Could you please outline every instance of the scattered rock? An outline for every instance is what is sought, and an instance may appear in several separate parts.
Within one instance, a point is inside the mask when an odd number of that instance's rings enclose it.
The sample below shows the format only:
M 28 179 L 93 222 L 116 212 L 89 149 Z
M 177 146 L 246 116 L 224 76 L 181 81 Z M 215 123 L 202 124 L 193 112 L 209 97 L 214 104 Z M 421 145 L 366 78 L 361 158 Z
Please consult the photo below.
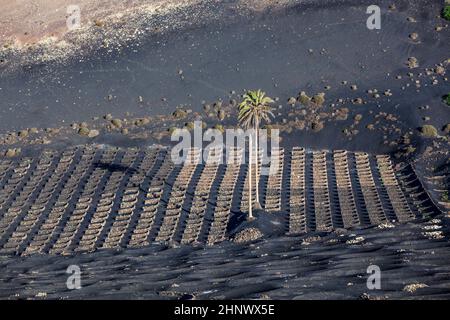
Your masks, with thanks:
M 134 122 L 136 126 L 144 126 L 150 123 L 150 119 L 146 118 L 143 118 L 135 120 L 135 122 Z
M 60 129 L 58 128 L 47 128 L 45 129 L 46 133 L 53 135 L 54 135 L 60 132 Z
M 358 244 L 361 243 L 365 240 L 364 237 L 360 236 L 356 237 L 352 239 L 347 240 L 346 243 L 346 244 L 350 244 L 350 245 L 354 244 Z
M 440 66 L 437 66 L 435 69 L 435 73 L 440 75 L 444 75 L 446 71 L 444 67 Z
M 397 156 L 404 157 L 408 157 L 413 154 L 416 150 L 416 148 L 411 145 L 407 145 L 406 147 L 402 149 L 400 154 L 397 154 Z
M 185 128 L 188 130 L 193 130 L 195 126 L 193 122 L 188 122 L 185 124 Z
M 359 297 L 360 300 L 371 300 L 371 296 L 367 293 L 362 293 Z
M 353 99 L 352 103 L 353 101 L 353 105 L 354 104 L 360 105 L 364 103 L 362 102 L 364 102 L 362 98 L 355 98 L 357 99 Z
M 292 105 L 293 106 L 295 105 L 297 101 L 294 97 L 290 97 L 288 100 L 288 104 Z
M 170 127 L 168 130 L 169 134 L 171 135 L 179 128 L 175 127 Z
M 298 101 L 303 105 L 308 105 L 311 100 L 311 98 L 303 91 L 299 93 Z
M 187 116 L 187 112 L 185 110 L 181 109 L 176 109 L 172 114 L 172 116 L 176 119 L 182 119 L 186 117 Z
M 395 227 L 395 225 L 391 223 L 387 222 L 383 223 L 382 223 L 377 226 L 378 229 L 390 229 Z
M 91 138 L 95 137 L 99 135 L 99 131 L 97 130 L 91 130 L 88 128 L 83 126 L 79 128 L 78 133 L 79 135 L 86 136 Z
M 218 130 L 222 133 L 226 132 L 225 131 L 224 127 L 222 127 L 224 126 L 220 124 L 216 124 L 213 128 L 213 129 Z
M 301 245 L 306 246 L 311 244 L 315 242 L 317 242 L 321 240 L 321 237 L 319 236 L 309 236 L 311 237 L 304 238 L 302 241 Z

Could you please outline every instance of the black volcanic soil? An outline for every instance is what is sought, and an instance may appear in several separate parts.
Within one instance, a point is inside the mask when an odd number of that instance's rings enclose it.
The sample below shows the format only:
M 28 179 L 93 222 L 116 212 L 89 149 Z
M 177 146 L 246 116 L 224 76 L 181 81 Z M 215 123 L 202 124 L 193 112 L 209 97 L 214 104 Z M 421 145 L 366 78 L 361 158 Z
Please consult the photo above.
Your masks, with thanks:
M 369 299 L 448 299 L 450 294 L 449 259 L 449 219 L 444 218 L 403 225 L 394 228 L 380 227 L 350 231 L 342 231 L 325 234 L 312 234 L 301 237 L 280 237 L 266 233 L 266 238 L 252 244 L 242 245 L 226 242 L 212 247 L 194 246 L 184 246 L 173 248 L 155 245 L 141 249 L 124 251 L 104 250 L 93 253 L 65 257 L 55 256 L 33 256 L 28 258 L 10 257 L 0 257 L 1 275 L 0 297 L 4 299 L 139 299 Z M 81 269 L 81 290 L 70 290 L 66 288 L 67 268 L 71 265 L 78 265 Z M 378 265 L 381 271 L 381 290 L 368 290 L 366 284 L 368 276 L 367 269 L 371 265 Z M 260 219 L 270 223 L 270 218 L 258 217 Z
M 201 10 L 195 19 L 189 20 L 186 13 L 178 17 L 183 28 L 152 34 L 118 49 L 99 45 L 94 55 L 86 56 L 71 53 L 65 63 L 28 62 L 15 72 L 9 71 L 14 62 L 14 56 L 0 77 L 0 101 L 1 132 L 13 134 L 25 128 L 68 128 L 71 123 L 89 122 L 108 114 L 121 118 L 169 115 L 178 107 L 188 109 L 213 124 L 219 122 L 203 113 L 203 106 L 220 100 L 227 104 L 230 99 L 237 100 L 244 89 L 261 88 L 277 100 L 278 113 L 275 123 L 286 124 L 294 130 L 284 136 L 284 144 L 294 145 L 301 141 L 302 145 L 314 148 L 361 150 L 377 153 L 394 151 L 401 147 L 401 137 L 406 134 L 419 152 L 425 140 L 421 139 L 417 128 L 425 124 L 433 124 L 444 137 L 443 128 L 450 118 L 450 109 L 443 102 L 442 97 L 449 92 L 448 73 L 435 73 L 436 67 L 448 68 L 449 30 L 447 22 L 438 16 L 442 6 L 440 1 L 420 1 L 416 4 L 398 0 L 395 9 L 389 9 L 390 2 L 382 2 L 382 30 L 367 30 L 366 25 L 366 5 L 335 1 L 328 5 L 304 3 L 263 11 L 241 10 L 235 1 L 217 2 L 204 1 L 185 10 L 192 15 Z M 325 92 L 326 104 L 312 116 L 325 125 L 319 133 L 311 133 L 311 118 L 302 124 L 304 116 L 300 105 L 291 106 L 286 103 L 290 97 L 297 97 L 301 90 L 309 95 Z M 152 18 L 151 23 L 163 26 L 177 17 L 175 12 L 168 19 L 163 16 Z M 405 65 L 410 57 L 418 58 L 418 67 L 411 69 Z M 154 129 L 163 132 L 171 125 L 160 120 Z M 337 121 L 335 114 L 342 109 L 347 110 L 346 120 Z M 79 143 L 75 136 L 62 134 L 65 141 Z M 232 115 L 222 123 L 234 125 L 236 118 Z M 100 137 L 95 142 L 121 141 L 116 137 L 104 140 Z M 408 38 L 411 33 L 418 33 L 418 40 Z M 448 148 L 447 140 L 437 140 L 442 143 Z M 360 97 L 362 104 L 352 101 Z M 358 121 L 354 120 L 357 115 L 363 117 Z M 57 141 L 56 137 L 47 142 Z
M 450 107 L 443 102 L 443 96 L 449 93 L 450 23 L 438 17 L 443 1 L 379 1 L 382 12 L 382 30 L 367 30 L 366 25 L 368 1 L 291 1 L 290 5 L 255 11 L 241 6 L 241 1 L 203 1 L 183 11 L 159 16 L 142 25 L 158 26 L 158 32 L 149 32 L 124 46 L 108 47 L 101 41 L 90 45 L 89 55 L 78 54 L 76 49 L 62 61 L 25 59 L 10 52 L 0 53 L 5 65 L 0 67 L 0 154 L 11 148 L 21 148 L 21 155 L 32 155 L 44 147 L 63 148 L 69 145 L 94 142 L 123 146 L 169 143 L 167 129 L 201 117 L 210 126 L 221 123 L 227 126 L 235 126 L 235 109 L 227 104 L 230 99 L 238 100 L 243 90 L 261 88 L 277 100 L 276 124 L 282 128 L 282 146 L 299 145 L 314 149 L 346 149 L 406 156 L 412 161 L 431 195 L 439 202 L 448 189 L 449 151 L 448 133 L 442 129 L 450 120 Z M 68 257 L 36 256 L 27 258 L 0 257 L 0 297 L 5 298 L 179 298 L 187 294 L 197 298 L 432 298 L 449 298 L 448 218 L 443 215 L 436 221 L 411 223 L 391 229 L 372 228 L 325 235 L 308 245 L 314 235 L 299 237 L 283 237 L 267 234 L 263 240 L 251 245 L 225 243 L 215 247 L 184 247 L 171 249 L 157 245 L 138 250 L 105 251 Z M 303 107 L 297 102 L 292 106 L 286 103 L 291 96 L 297 98 L 301 90 L 310 95 L 323 91 L 327 100 L 321 108 L 312 110 Z M 68 291 L 65 286 L 67 265 L 80 264 L 83 274 L 83 290 Z M 373 263 L 380 266 L 383 278 L 381 291 L 369 292 L 366 287 L 366 268 Z M 222 121 L 204 111 L 204 104 L 212 105 L 221 99 L 228 116 Z M 425 124 L 435 125 L 439 137 L 424 138 L 417 129 Z M 101 133 L 93 138 L 86 138 L 77 133 L 81 122 Z M 107 114 L 123 120 L 123 128 L 111 127 L 110 121 L 102 118 Z M 177 107 L 192 111 L 180 120 L 170 115 Z M 410 293 L 404 286 L 416 283 L 427 286 Z M 17 136 L 18 130 L 38 128 L 25 138 Z M 417 58 L 419 66 L 410 69 L 406 63 L 411 56 Z M 313 122 L 321 122 L 325 127 L 316 133 L 311 127 Z M 171 29 L 163 27 L 178 18 L 181 22 Z M 148 118 L 146 125 L 134 125 L 137 118 Z M 345 120 L 336 115 L 347 107 Z M 429 234 L 430 230 L 441 231 L 435 239 Z M 409 146 L 415 150 L 406 155 L 403 149 Z M 418 33 L 417 41 L 410 38 L 412 33 Z M 359 235 L 363 240 L 351 243 Z M 361 98 L 362 104 L 352 101 Z

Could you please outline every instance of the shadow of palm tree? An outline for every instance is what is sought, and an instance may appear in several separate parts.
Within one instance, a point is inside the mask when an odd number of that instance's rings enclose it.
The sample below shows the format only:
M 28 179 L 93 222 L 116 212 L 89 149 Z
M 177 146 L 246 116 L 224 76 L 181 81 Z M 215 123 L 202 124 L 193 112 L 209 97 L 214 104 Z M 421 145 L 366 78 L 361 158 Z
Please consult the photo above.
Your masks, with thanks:
M 133 174 L 137 172 L 137 170 L 136 169 L 131 167 L 125 166 L 119 164 L 109 163 L 105 163 L 99 162 L 94 164 L 94 168 L 98 168 L 109 171 L 110 172 L 128 172 L 129 174 Z

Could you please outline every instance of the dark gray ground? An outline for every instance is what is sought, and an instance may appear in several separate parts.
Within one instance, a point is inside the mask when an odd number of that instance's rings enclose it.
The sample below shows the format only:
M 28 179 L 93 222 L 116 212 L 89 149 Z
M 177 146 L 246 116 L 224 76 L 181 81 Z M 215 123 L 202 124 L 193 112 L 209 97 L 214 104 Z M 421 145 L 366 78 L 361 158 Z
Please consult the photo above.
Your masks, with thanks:
M 173 249 L 154 245 L 144 249 L 123 251 L 105 251 L 68 257 L 46 256 L 35 256 L 28 258 L 12 258 L 0 257 L 1 274 L 0 298 L 38 298 L 61 299 L 71 298 L 108 299 L 177 299 L 181 298 L 210 299 L 257 299 L 261 298 L 282 299 L 394 299 L 405 298 L 448 299 L 450 291 L 449 247 L 448 236 L 449 229 L 448 218 L 409 224 L 387 229 L 374 228 L 327 234 L 312 234 L 307 237 L 273 237 L 248 245 L 238 245 L 227 242 L 210 248 L 186 246 Z M 66 270 L 72 264 L 78 265 L 82 271 L 81 290 L 68 290 L 66 286 L 67 277 Z M 368 290 L 366 284 L 368 276 L 367 269 L 369 265 L 378 265 L 381 270 L 381 290 Z M 407 293 L 407 285 L 419 284 L 423 287 Z M 437 232 L 446 238 L 431 239 L 430 232 Z
M 0 133 L 33 127 L 43 128 L 64 126 L 110 113 L 121 118 L 127 112 L 134 116 L 170 114 L 179 104 L 200 112 L 203 101 L 229 100 L 231 90 L 239 94 L 244 89 L 262 88 L 283 106 L 276 121 L 280 123 L 291 109 L 286 104 L 287 99 L 303 90 L 311 94 L 322 91 L 328 84 L 326 111 L 334 104 L 351 109 L 349 120 L 329 123 L 318 133 L 296 130 L 284 137 L 283 144 L 316 148 L 360 150 L 376 153 L 394 152 L 397 147 L 382 143 L 395 140 L 405 133 L 412 132 L 412 139 L 419 152 L 430 145 L 448 155 L 448 142 L 440 139 L 430 140 L 421 138 L 416 128 L 426 123 L 433 124 L 440 130 L 450 119 L 450 108 L 442 102 L 442 96 L 450 91 L 448 75 L 426 75 L 425 68 L 432 68 L 450 58 L 449 27 L 437 32 L 434 27 L 449 23 L 437 17 L 443 1 L 379 1 L 382 12 L 382 30 L 372 32 L 366 28 L 366 8 L 372 1 L 322 1 L 318 4 L 302 4 L 269 12 L 257 13 L 245 11 L 238 14 L 233 8 L 234 0 L 211 4 L 205 1 L 200 15 L 185 29 L 150 36 L 118 53 L 99 52 L 91 57 L 74 57 L 65 65 L 32 65 L 14 72 L 3 72 L 0 76 Z M 447 217 L 433 224 L 444 229 L 443 239 L 432 240 L 422 235 L 426 224 L 417 222 L 387 230 L 373 228 L 354 232 L 365 238 L 362 243 L 351 245 L 345 243 L 349 236 L 327 235 L 321 240 L 304 247 L 301 238 L 272 237 L 246 247 L 227 243 L 212 248 L 188 247 L 173 249 L 155 246 L 139 250 L 105 251 L 68 257 L 35 256 L 30 258 L 0 257 L 0 297 L 5 298 L 29 298 L 45 292 L 49 298 L 178 298 L 186 294 L 201 298 L 328 298 L 357 298 L 366 292 L 371 296 L 394 298 L 448 298 L 450 282 Z M 397 116 L 395 126 L 402 131 L 395 133 L 387 130 L 368 131 L 365 127 L 380 110 Z M 83 290 L 69 291 L 65 288 L 66 269 L 69 264 L 81 264 Z M 374 262 L 382 269 L 382 291 L 368 292 L 366 286 L 366 267 Z M 342 129 L 352 124 L 354 114 L 363 114 L 358 134 L 349 139 L 342 134 Z M 130 142 L 125 136 L 105 134 L 95 138 L 96 142 L 125 145 Z M 410 293 L 403 291 L 404 285 L 419 283 L 429 286 Z M 405 63 L 412 55 L 419 60 L 420 68 L 408 69 Z M 426 161 L 419 166 L 423 175 L 433 172 L 434 166 L 427 166 Z M 65 145 L 79 143 L 80 137 L 69 136 L 63 139 Z M 382 95 L 378 100 L 370 96 L 365 91 L 376 88 Z M 362 97 L 367 104 L 353 106 L 351 99 Z M 407 37 L 415 31 L 421 41 L 413 42 Z M 388 98 L 381 93 L 391 88 L 393 95 Z M 395 10 L 387 10 L 391 3 L 397 3 Z M 415 17 L 417 23 L 408 22 L 406 17 Z M 352 84 L 359 86 L 355 92 L 349 88 Z M 180 78 L 179 70 L 183 70 L 184 79 Z M 145 103 L 137 103 L 140 95 Z M 429 104 L 428 110 L 418 109 Z M 439 155 L 432 159 L 443 161 Z M 386 128 L 392 124 L 381 122 Z M 439 81 L 432 85 L 433 77 Z

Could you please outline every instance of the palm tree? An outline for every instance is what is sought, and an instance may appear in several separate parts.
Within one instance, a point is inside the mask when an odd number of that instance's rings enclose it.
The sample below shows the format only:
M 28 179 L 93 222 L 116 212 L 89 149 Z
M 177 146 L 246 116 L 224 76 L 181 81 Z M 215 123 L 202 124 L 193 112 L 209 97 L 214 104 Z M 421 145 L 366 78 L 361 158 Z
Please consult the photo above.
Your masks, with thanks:
M 255 180 L 256 195 L 255 204 L 255 209 L 261 209 L 261 206 L 259 202 L 258 177 L 258 138 L 259 128 L 261 121 L 265 121 L 270 124 L 270 116 L 274 117 L 272 109 L 269 104 L 274 103 L 273 99 L 265 95 L 265 93 L 260 90 L 255 91 L 248 91 L 243 97 L 243 101 L 238 105 L 239 110 L 238 119 L 240 125 L 247 129 L 253 128 L 255 133 L 255 137 L 254 141 L 256 157 Z M 249 159 L 252 159 L 252 150 L 249 150 Z

